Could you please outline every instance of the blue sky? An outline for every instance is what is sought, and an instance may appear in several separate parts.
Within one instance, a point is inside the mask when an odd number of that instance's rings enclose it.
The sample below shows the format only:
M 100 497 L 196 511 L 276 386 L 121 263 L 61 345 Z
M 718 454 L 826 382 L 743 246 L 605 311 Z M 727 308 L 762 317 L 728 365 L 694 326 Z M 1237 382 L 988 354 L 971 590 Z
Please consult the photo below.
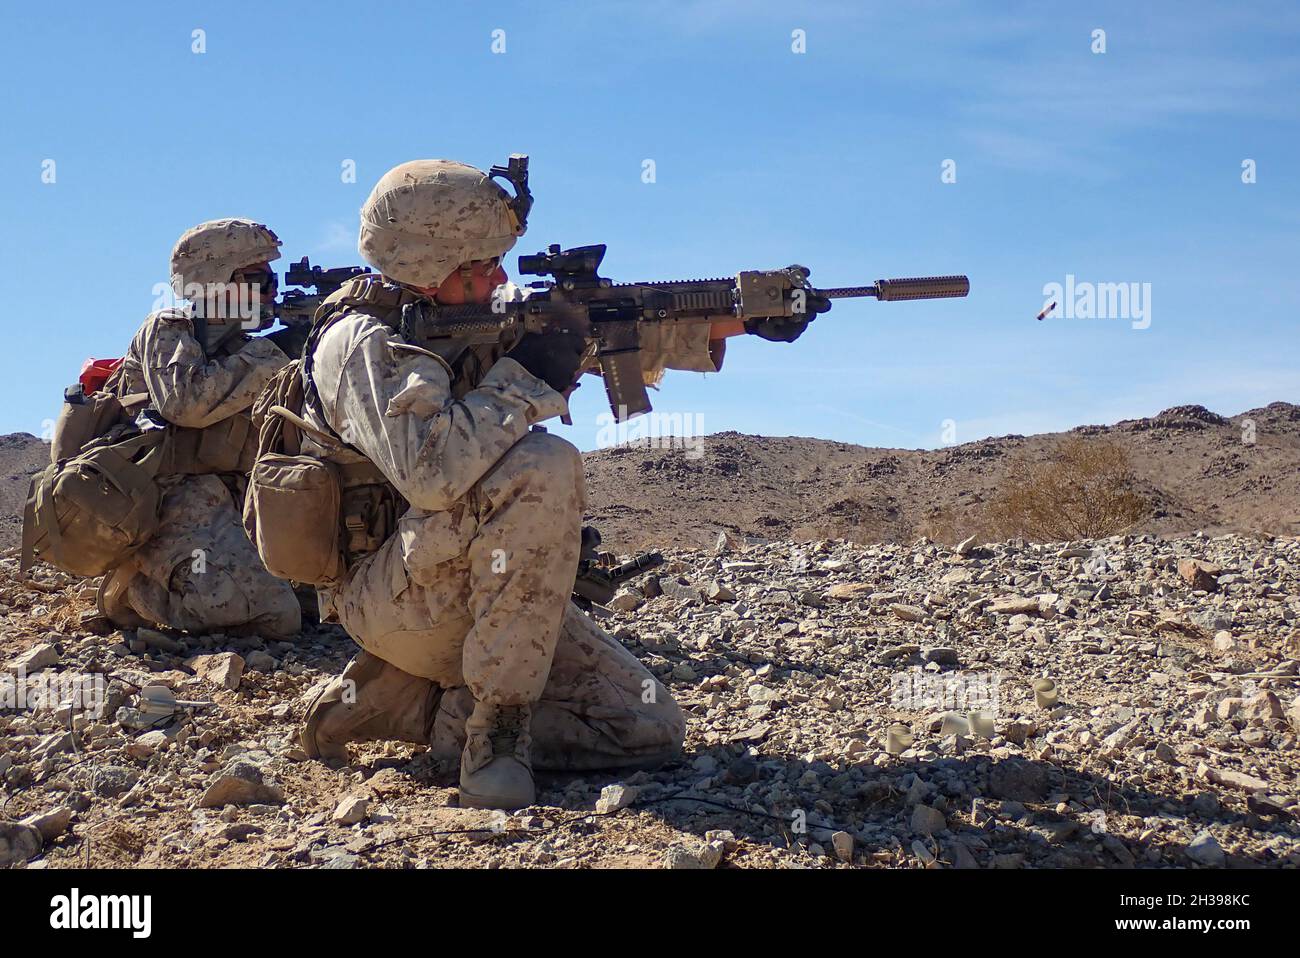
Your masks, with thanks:
M 514 251 L 607 242 L 606 273 L 616 280 L 709 277 L 803 262 L 821 285 L 848 285 L 893 276 L 967 272 L 973 284 L 969 299 L 928 303 L 840 302 L 794 345 L 734 339 L 721 375 L 670 373 L 654 402 L 661 412 L 699 416 L 706 430 L 813 436 L 879 446 L 920 447 L 1148 415 L 1178 403 L 1200 403 L 1225 414 L 1300 396 L 1300 6 L 1284 4 L 667 2 L 655 3 L 257 3 L 7 4 L 3 37 L 5 120 L 0 135 L 0 204 L 6 332 L 0 376 L 0 432 L 40 432 L 85 358 L 120 356 L 166 278 L 169 248 L 187 226 L 231 214 L 264 220 L 284 239 L 284 260 L 354 264 L 357 209 L 387 168 L 415 157 L 453 157 L 484 168 L 516 151 L 531 154 L 535 206 L 528 235 Z M 1036 323 L 1045 284 L 1082 282 L 1150 284 L 1150 324 L 1056 316 Z M 593 380 L 574 397 L 575 426 L 558 430 L 584 448 L 595 446 L 604 393 Z M 805 30 L 806 53 L 792 52 L 792 30 Z M 341 182 L 343 161 L 356 161 L 356 183 Z M 1245 159 L 1255 160 L 1257 183 L 1241 182 Z M 956 162 L 956 183 L 941 182 L 943 161 Z M 1105 30 L 1106 53 L 1092 53 L 1095 29 Z M 55 183 L 42 183 L 42 162 L 54 160 Z M 191 52 L 196 29 L 205 31 L 206 53 Z M 644 160 L 655 161 L 655 183 L 641 181 Z M 493 53 L 493 30 L 504 30 L 505 53 Z

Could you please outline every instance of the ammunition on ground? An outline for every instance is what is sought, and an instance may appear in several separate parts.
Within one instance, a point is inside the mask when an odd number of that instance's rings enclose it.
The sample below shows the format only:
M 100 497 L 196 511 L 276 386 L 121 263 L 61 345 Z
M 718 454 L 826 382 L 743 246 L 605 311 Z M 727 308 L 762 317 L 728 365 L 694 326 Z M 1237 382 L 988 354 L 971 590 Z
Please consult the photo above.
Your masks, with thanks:
M 1045 678 L 1035 679 L 1033 684 L 1036 705 L 1040 708 L 1047 709 L 1055 707 L 1058 703 L 1058 697 L 1055 683 L 1051 679 Z
M 942 715 L 940 733 L 942 735 L 969 735 L 971 731 L 970 723 L 966 717 L 956 712 L 949 712 Z
M 986 739 L 992 739 L 995 734 L 995 725 L 993 713 L 985 711 L 972 711 L 968 717 L 971 730 L 975 736 Z
M 912 746 L 915 738 L 909 726 L 902 724 L 895 724 L 888 727 L 886 738 L 886 751 L 890 754 L 900 754 Z

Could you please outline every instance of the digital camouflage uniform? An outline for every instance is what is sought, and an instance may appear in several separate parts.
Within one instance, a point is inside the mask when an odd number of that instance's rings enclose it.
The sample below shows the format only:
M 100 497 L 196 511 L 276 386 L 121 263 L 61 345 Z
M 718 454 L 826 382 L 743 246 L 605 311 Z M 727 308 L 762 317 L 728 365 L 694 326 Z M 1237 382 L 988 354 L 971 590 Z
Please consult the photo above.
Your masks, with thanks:
M 466 772 L 491 760 L 482 706 L 524 707 L 532 719 L 522 738 L 534 768 L 577 769 L 657 765 L 679 753 L 684 734 L 683 714 L 668 692 L 637 659 L 571 603 L 585 499 L 583 464 L 579 451 L 565 440 L 529 427 L 568 411 L 565 398 L 514 360 L 482 347 L 443 356 L 407 345 L 392 329 L 396 306 L 349 305 L 346 287 L 337 313 L 316 344 L 311 375 L 320 400 L 303 413 L 317 429 L 330 428 L 353 448 L 319 452 L 341 463 L 368 457 L 410 506 L 380 549 L 354 565 L 339 586 L 320 591 L 322 617 L 337 619 L 366 651 L 349 670 L 386 692 L 350 705 L 347 730 L 326 737 L 314 708 L 303 731 L 310 754 L 342 755 L 342 741 L 392 737 L 431 742 L 437 755 L 462 758 L 462 802 Z M 458 235 L 469 248 L 447 257 L 422 256 L 418 242 L 400 242 L 411 217 L 401 206 L 401 184 L 462 165 L 420 160 L 397 168 L 381 180 L 363 212 L 361 250 L 388 278 L 434 287 L 460 262 L 502 255 L 515 241 L 507 221 L 474 234 L 459 227 L 487 205 L 468 202 L 438 208 L 419 226 L 426 236 Z M 663 337 L 646 351 L 648 376 L 668 365 L 712 370 L 705 339 Z M 373 251 L 390 238 L 401 253 L 400 263 Z M 368 230 L 368 215 L 394 227 Z M 371 278 L 352 291 L 385 285 Z M 481 174 L 487 196 L 498 188 Z M 324 698 L 339 702 L 338 684 Z
M 148 403 L 174 427 L 168 457 L 159 478 L 163 491 L 160 526 L 151 540 L 105 578 L 100 598 L 108 617 L 121 625 L 156 624 L 199 633 L 257 634 L 267 638 L 290 638 L 301 630 L 301 608 L 289 584 L 268 574 L 242 528 L 236 504 L 256 451 L 256 436 L 250 427 L 249 408 L 266 383 L 289 360 L 269 339 L 248 337 L 236 330 L 209 353 L 196 337 L 195 323 L 189 309 L 166 309 L 150 314 L 134 337 L 121 365 L 106 386 L 120 397 L 148 393 Z M 244 219 L 207 222 L 185 233 L 173 253 L 173 284 L 225 282 L 235 269 L 276 258 L 278 241 L 269 230 Z

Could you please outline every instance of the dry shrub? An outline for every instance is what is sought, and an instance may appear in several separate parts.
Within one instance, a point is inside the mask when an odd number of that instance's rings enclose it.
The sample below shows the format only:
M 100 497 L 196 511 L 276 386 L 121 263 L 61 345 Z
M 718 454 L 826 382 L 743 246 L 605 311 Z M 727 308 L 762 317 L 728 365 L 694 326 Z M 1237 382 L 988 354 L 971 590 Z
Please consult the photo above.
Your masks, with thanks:
M 998 538 L 1024 537 L 1036 541 L 1058 541 L 1089 538 L 1102 538 L 1126 532 L 1149 513 L 1149 504 L 1136 490 L 1135 475 L 1126 449 L 1112 440 L 1071 435 L 1060 441 L 1052 457 L 1040 464 L 1021 459 L 1013 462 L 998 494 L 989 505 L 986 519 Z
M 914 526 L 910 538 L 915 539 L 924 536 L 936 544 L 951 547 L 973 534 L 986 541 L 1001 537 L 990 530 L 985 511 L 975 503 L 958 508 L 951 505 L 935 506 Z

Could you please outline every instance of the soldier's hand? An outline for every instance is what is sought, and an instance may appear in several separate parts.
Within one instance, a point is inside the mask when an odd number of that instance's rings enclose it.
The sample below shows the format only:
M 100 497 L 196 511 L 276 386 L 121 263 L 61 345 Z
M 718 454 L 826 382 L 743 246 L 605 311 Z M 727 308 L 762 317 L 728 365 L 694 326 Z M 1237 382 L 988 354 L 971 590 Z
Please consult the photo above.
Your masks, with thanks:
M 759 317 L 745 320 L 745 332 L 770 341 L 793 342 L 805 331 L 817 314 L 829 311 L 833 302 L 828 298 L 820 295 L 807 283 L 809 272 L 804 266 L 792 265 L 787 270 L 796 288 L 791 291 L 792 316 Z
M 558 392 L 563 393 L 574 385 L 586 348 L 586 339 L 577 333 L 525 333 L 518 343 L 507 353 L 508 357 L 519 363 L 531 374 L 544 381 Z
M 767 340 L 778 342 L 793 342 L 806 330 L 809 323 L 817 314 L 830 311 L 832 300 L 805 290 L 802 299 L 803 311 L 788 317 L 759 317 L 745 320 L 745 332 Z

